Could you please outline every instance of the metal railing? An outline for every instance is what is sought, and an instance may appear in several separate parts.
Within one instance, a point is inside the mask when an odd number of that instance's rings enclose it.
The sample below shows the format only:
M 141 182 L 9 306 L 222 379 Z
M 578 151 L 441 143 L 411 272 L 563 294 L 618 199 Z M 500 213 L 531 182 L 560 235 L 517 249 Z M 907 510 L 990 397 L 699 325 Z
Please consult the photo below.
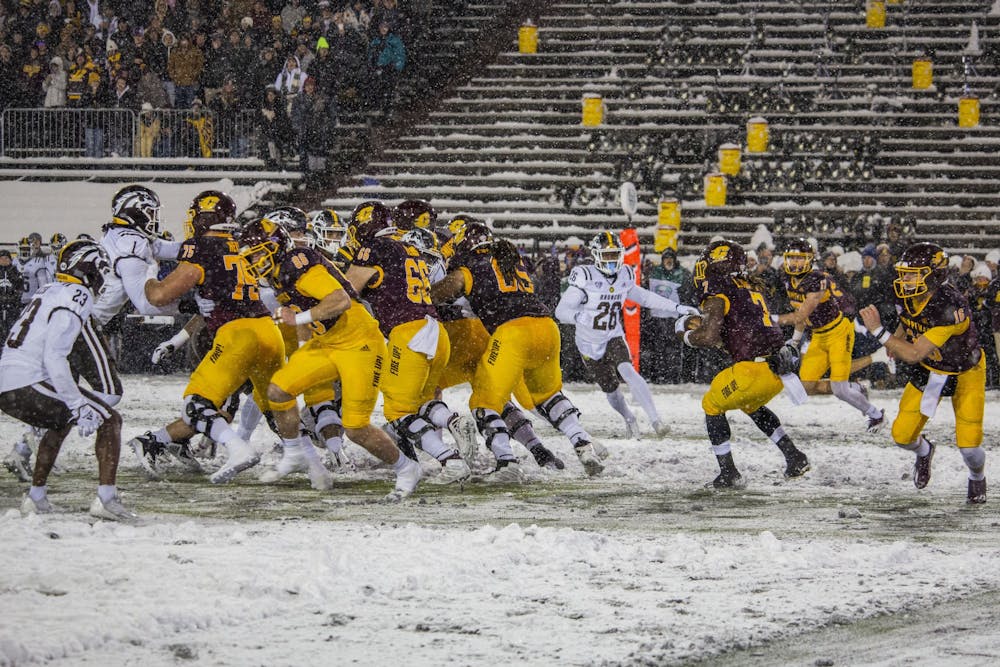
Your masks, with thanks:
M 11 108 L 0 113 L 0 157 L 17 158 L 41 158 L 70 157 L 88 158 L 121 157 L 162 158 L 172 157 L 209 158 L 241 158 L 257 156 L 255 113 L 251 110 L 221 114 L 205 111 L 158 109 L 137 112 L 123 109 L 77 109 L 59 108 L 33 109 Z

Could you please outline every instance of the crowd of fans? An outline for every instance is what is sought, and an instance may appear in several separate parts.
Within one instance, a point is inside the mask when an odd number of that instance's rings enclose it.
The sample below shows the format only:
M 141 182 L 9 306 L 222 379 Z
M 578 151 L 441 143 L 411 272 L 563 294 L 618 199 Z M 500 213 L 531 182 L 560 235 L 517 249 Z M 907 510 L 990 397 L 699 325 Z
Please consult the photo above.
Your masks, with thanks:
M 124 149 L 141 156 L 175 156 L 178 142 L 159 110 L 171 109 L 213 114 L 216 126 L 238 126 L 235 116 L 244 115 L 263 128 L 263 154 L 276 165 L 283 159 L 297 154 L 305 170 L 311 159 L 323 154 L 340 110 L 370 114 L 377 120 L 391 116 L 395 89 L 407 64 L 407 42 L 420 36 L 429 2 L 411 2 L 401 9 L 395 0 L 222 0 L 0 0 L 0 108 L 126 109 L 143 113 L 144 136 L 137 147 L 111 146 L 93 131 L 88 137 L 88 156 L 97 157 Z M 235 132 L 229 149 L 234 157 L 247 154 L 249 132 Z

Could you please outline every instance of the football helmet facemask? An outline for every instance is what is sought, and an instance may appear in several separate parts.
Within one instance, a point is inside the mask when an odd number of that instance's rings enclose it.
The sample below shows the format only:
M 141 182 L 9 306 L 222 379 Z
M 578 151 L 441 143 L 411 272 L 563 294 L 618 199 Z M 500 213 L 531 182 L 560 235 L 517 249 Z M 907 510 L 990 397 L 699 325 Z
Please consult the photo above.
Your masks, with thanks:
M 347 232 L 347 226 L 333 209 L 323 209 L 312 213 L 310 217 L 311 230 L 319 247 L 330 252 L 335 252 L 344 242 Z
M 947 254 L 939 245 L 925 242 L 912 245 L 904 251 L 895 265 L 898 278 L 893 281 L 894 291 L 897 297 L 905 301 L 934 291 L 947 281 L 949 261 Z
M 61 233 L 55 233 L 51 238 L 49 244 L 50 248 L 53 253 L 57 253 L 65 246 L 68 241 L 67 237 Z
M 156 237 L 159 230 L 161 202 L 157 194 L 149 188 L 141 185 L 129 185 L 119 190 L 112 199 L 112 223 L 131 227 L 151 239 Z M 119 217 L 122 211 L 129 208 L 137 208 L 145 212 L 146 226 L 142 227 L 134 227 Z
M 414 247 L 422 253 L 436 257 L 441 257 L 440 249 L 437 237 L 435 233 L 429 229 L 417 227 L 408 231 L 401 237 L 401 241 Z
M 595 263 L 595 268 L 606 276 L 616 275 L 622 264 L 624 249 L 617 235 L 606 231 L 594 237 L 588 244 L 588 249 Z
M 240 255 L 246 260 L 250 274 L 260 283 L 268 285 L 276 278 L 281 265 L 289 251 L 295 248 L 295 243 L 285 228 L 267 218 L 262 218 L 248 224 L 234 235 L 239 247 Z
M 470 222 L 465 225 L 456 233 L 454 243 L 456 250 L 465 252 L 474 250 L 491 244 L 494 240 L 493 234 L 486 225 L 476 222 Z
M 799 238 L 790 240 L 783 253 L 783 269 L 786 274 L 795 276 L 807 274 L 812 270 L 815 254 L 812 245 L 805 239 Z

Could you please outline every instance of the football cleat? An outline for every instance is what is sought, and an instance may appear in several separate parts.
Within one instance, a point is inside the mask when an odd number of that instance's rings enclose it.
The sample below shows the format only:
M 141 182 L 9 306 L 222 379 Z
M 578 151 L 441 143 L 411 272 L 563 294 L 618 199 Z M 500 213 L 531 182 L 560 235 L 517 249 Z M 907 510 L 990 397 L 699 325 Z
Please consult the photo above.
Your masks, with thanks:
M 474 420 L 469 415 L 457 415 L 448 422 L 448 429 L 455 440 L 457 447 L 462 458 L 467 461 L 474 460 L 478 447 L 477 435 L 478 431 Z
M 137 459 L 149 478 L 155 480 L 160 479 L 160 473 L 157 469 L 157 462 L 161 461 L 166 452 L 166 446 L 156 440 L 150 431 L 147 432 L 130 440 L 127 444 L 133 451 Z
M 785 479 L 794 479 L 803 476 L 806 472 L 810 470 L 810 464 L 805 454 L 800 451 L 797 451 L 786 459 L 786 468 L 784 472 Z
M 404 457 L 404 467 L 397 472 L 395 487 L 393 491 L 388 494 L 383 498 L 383 502 L 392 503 L 398 503 L 412 494 L 421 480 L 423 473 L 420 464 L 408 457 Z
M 655 421 L 652 426 L 657 436 L 662 437 L 667 436 L 670 432 L 670 427 L 661 421 Z
M 4 459 L 3 463 L 7 470 L 16 476 L 20 482 L 30 482 L 32 474 L 31 457 L 30 451 L 26 454 L 22 454 L 15 447 Z
M 210 476 L 210 481 L 214 484 L 228 483 L 239 473 L 258 464 L 260 460 L 259 454 L 245 441 L 235 438 L 226 445 L 229 455 L 227 461 L 220 469 Z
M 931 464 L 935 449 L 935 444 L 927 439 L 929 450 L 927 456 L 917 456 L 914 466 L 913 479 L 914 484 L 917 489 L 924 489 L 928 484 L 931 477 Z
M 625 438 L 636 440 L 641 438 L 641 432 L 638 423 L 634 418 L 630 420 L 626 420 L 625 429 Z
M 89 514 L 94 517 L 106 520 L 117 521 L 128 523 L 138 522 L 139 516 L 123 506 L 117 494 L 107 501 L 103 501 L 96 496 L 89 509 Z
M 470 478 L 471 474 L 471 469 L 465 461 L 457 457 L 447 459 L 443 464 L 441 472 L 427 482 L 430 484 L 439 485 L 445 485 L 457 482 L 461 482 Z
M 604 466 L 601 462 L 593 445 L 587 441 L 582 441 L 574 446 L 576 454 L 588 476 L 597 476 L 603 472 Z
M 294 472 L 306 472 L 309 478 L 313 489 L 320 490 L 330 490 L 333 486 L 333 476 L 318 460 L 307 457 L 303 449 L 305 446 L 312 447 L 311 443 L 296 447 L 284 447 L 281 458 L 274 467 L 261 473 L 259 477 L 260 482 L 273 483 Z
M 26 516 L 34 514 L 49 514 L 54 512 L 54 508 L 49 501 L 47 496 L 37 500 L 32 499 L 27 493 L 23 499 L 20 507 L 20 511 L 22 515 Z
M 565 468 L 564 462 L 542 444 L 537 444 L 530 449 L 530 452 L 534 458 L 538 466 L 542 468 L 561 470 Z
M 869 434 L 876 434 L 880 432 L 884 424 L 885 418 L 885 413 L 883 409 L 878 417 L 876 418 L 869 417 L 866 429 Z
M 706 486 L 717 489 L 726 489 L 730 488 L 739 489 L 745 487 L 745 480 L 738 471 L 732 470 L 733 471 L 722 472 Z
M 497 466 L 493 472 L 486 476 L 485 482 L 496 484 L 522 484 L 526 482 L 526 477 L 518 461 L 514 460 L 498 460 Z
M 968 483 L 967 504 L 982 504 L 986 503 L 986 480 L 973 480 L 969 479 Z

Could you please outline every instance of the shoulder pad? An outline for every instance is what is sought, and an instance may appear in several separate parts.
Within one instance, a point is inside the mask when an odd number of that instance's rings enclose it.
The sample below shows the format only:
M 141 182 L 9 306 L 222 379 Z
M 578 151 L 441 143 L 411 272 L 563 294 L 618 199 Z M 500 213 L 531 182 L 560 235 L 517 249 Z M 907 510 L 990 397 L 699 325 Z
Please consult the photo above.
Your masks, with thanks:
M 589 281 L 585 271 L 585 267 L 581 266 L 575 266 L 571 271 L 569 278 L 569 284 L 576 287 L 583 289 Z

